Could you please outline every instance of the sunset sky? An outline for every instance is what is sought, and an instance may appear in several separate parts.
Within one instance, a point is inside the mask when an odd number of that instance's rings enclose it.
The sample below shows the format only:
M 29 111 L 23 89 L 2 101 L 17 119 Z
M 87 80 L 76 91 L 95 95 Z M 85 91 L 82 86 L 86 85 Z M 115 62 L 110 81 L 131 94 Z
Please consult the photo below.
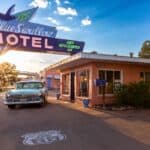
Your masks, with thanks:
M 137 56 L 143 42 L 150 39 L 150 1 L 148 0 L 83 0 L 7 0 L 3 1 L 0 6 L 0 12 L 4 13 L 12 4 L 16 4 L 14 13 L 25 10 L 35 7 L 39 7 L 38 11 L 32 19 L 31 22 L 53 26 L 57 27 L 58 32 L 57 34 L 57 38 L 61 38 L 74 40 L 85 41 L 85 47 L 84 51 L 87 52 L 95 50 L 101 53 L 112 54 L 125 55 L 129 55 L 130 52 L 133 52 L 135 56 Z M 12 50 L 0 57 L 0 62 L 8 61 L 15 64 L 19 70 L 33 71 L 37 71 L 41 70 L 45 67 L 55 62 L 69 56 L 46 54 L 38 53 L 16 52 Z

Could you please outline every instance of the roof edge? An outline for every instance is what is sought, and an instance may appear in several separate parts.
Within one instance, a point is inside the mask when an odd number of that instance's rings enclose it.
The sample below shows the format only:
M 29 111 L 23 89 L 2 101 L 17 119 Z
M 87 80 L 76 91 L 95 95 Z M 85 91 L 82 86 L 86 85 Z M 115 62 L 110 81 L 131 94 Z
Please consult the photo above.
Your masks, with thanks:
M 150 64 L 150 59 L 136 57 L 132 57 L 132 58 L 128 56 L 122 56 L 102 54 L 94 54 L 86 52 L 81 52 L 76 54 L 75 54 L 69 57 L 57 62 L 58 63 L 53 64 L 43 70 L 46 70 L 53 69 L 61 65 L 72 62 L 73 61 L 80 59 L 91 59 L 108 61 L 121 62 L 136 63 L 146 64 Z

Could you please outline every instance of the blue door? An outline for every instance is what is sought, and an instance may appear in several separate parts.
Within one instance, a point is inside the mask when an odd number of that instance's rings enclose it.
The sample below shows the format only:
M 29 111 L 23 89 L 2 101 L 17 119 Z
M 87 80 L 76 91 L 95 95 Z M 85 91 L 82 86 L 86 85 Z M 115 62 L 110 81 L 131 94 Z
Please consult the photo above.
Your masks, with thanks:
M 47 89 L 50 90 L 51 88 L 51 78 L 47 78 Z

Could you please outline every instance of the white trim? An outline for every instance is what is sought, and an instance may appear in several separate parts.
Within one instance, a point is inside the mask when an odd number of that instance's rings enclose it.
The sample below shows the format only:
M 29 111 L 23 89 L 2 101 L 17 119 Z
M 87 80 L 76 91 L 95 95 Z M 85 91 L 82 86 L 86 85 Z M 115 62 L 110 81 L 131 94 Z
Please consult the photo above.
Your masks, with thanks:
M 123 70 L 121 70 L 121 84 L 125 83 L 122 81 L 124 81 Z
M 75 100 L 76 102 L 77 92 L 77 73 L 75 69 L 74 71 L 75 75 L 74 80 L 74 92 Z
M 146 73 L 150 73 L 149 71 L 145 71 L 143 72 L 144 74 L 144 82 L 148 82 L 146 80 Z
M 79 72 L 88 71 L 89 73 L 88 87 L 88 98 L 90 95 L 90 78 L 91 74 L 90 76 L 91 69 L 92 68 L 86 67 L 78 70 L 76 70 L 77 78 L 78 82 L 79 80 L 78 72 L 79 74 Z M 77 91 L 76 96 L 77 97 L 81 97 L 83 96 L 78 96 L 79 92 L 80 91 Z M 75 88 L 78 88 L 77 90 L 79 90 L 79 89 L 79 85 Z
M 83 96 L 85 97 L 79 96 L 75 97 L 78 99 L 90 99 L 90 97 L 87 97 Z
M 63 75 L 69 75 L 69 84 L 68 82 L 69 86 L 69 90 L 68 94 L 64 94 L 63 91 L 64 90 L 62 85 L 61 85 L 62 87 L 62 95 L 64 95 L 69 96 L 70 94 L 70 72 L 66 72 L 68 73 L 63 73 L 61 74 L 62 78 L 62 83 L 63 85 Z
M 113 97 L 115 95 L 113 94 L 105 94 L 106 97 Z M 101 94 L 96 95 L 99 97 L 103 97 L 103 95 Z
M 62 94 L 62 96 L 71 96 L 68 94 Z
M 78 53 L 74 55 L 67 58 L 47 67 L 46 69 L 54 69 L 59 68 L 60 70 L 62 66 L 66 64 L 70 64 L 69 63 L 81 60 L 85 61 L 87 64 L 87 61 L 97 61 L 108 62 L 106 61 L 111 62 L 109 61 L 114 62 L 119 62 L 130 63 L 145 64 L 150 65 L 150 59 L 141 58 L 135 57 L 131 58 L 126 56 L 117 56 L 111 55 L 99 54 L 83 53 Z

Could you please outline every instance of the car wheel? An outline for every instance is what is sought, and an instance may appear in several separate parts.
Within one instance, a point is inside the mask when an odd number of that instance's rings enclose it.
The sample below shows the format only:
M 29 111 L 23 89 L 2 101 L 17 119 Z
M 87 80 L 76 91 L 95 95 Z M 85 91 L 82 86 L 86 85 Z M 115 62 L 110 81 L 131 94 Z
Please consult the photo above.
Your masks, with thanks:
M 45 95 L 44 102 L 44 104 L 47 104 L 48 102 L 48 97 L 49 96 Z
M 42 107 L 46 104 L 45 102 L 45 98 L 43 96 L 42 100 L 43 99 L 41 103 L 40 102 L 39 106 Z
M 13 109 L 15 108 L 15 105 L 8 105 L 8 108 Z
M 44 107 L 45 105 L 45 103 L 40 103 L 39 105 L 40 107 Z

